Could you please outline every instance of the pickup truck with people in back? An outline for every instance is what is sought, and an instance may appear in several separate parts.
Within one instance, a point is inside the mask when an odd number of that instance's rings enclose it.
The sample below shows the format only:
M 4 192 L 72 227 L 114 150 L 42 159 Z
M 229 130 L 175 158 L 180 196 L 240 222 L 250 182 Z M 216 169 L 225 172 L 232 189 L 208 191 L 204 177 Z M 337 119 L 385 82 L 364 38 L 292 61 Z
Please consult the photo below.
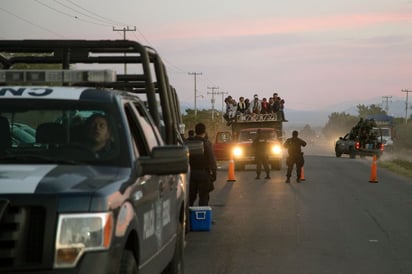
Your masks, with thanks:
M 344 154 L 348 154 L 350 158 L 356 158 L 356 156 L 364 157 L 367 156 L 375 156 L 378 158 L 383 154 L 384 148 L 382 132 L 377 126 L 373 119 L 365 119 L 365 120 L 361 118 L 357 124 L 353 127 L 352 127 L 351 131 L 344 136 L 339 138 L 335 144 L 335 151 L 336 157 L 340 157 Z

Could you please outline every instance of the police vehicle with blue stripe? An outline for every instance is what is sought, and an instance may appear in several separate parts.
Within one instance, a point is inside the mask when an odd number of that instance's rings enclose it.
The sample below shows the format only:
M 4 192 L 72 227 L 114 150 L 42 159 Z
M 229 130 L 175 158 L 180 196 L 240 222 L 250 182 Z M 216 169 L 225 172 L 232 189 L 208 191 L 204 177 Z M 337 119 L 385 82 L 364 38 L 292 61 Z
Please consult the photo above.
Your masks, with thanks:
M 183 253 L 187 202 L 188 151 L 180 137 L 181 122 L 176 92 L 169 83 L 164 65 L 155 50 L 132 41 L 50 40 L 2 40 L 0 46 L 0 273 L 183 273 Z M 17 140 L 15 127 L 26 127 L 31 137 L 23 142 Z M 115 73 L 127 65 L 131 73 Z M 84 69 L 102 64 L 104 69 Z

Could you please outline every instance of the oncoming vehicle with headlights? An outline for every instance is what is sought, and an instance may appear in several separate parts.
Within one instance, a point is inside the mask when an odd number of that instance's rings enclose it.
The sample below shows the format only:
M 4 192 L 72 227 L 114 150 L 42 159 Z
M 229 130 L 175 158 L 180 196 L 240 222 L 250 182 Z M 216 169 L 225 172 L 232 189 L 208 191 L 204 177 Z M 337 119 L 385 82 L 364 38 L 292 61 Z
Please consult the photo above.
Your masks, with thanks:
M 101 273 L 131 274 L 154 273 L 184 273 L 183 256 L 187 202 L 185 178 L 189 170 L 188 149 L 173 139 L 179 135 L 177 130 L 169 130 L 168 124 L 177 124 L 173 101 L 163 96 L 171 92 L 170 86 L 164 83 L 165 75 L 159 72 L 156 76 L 147 73 L 122 75 L 108 69 L 78 70 L 70 69 L 70 65 L 80 63 L 126 63 L 130 66 L 147 61 L 144 65 L 150 67 L 152 61 L 160 60 L 156 53 L 133 41 L 117 40 L 92 41 L 78 40 L 24 40 L 20 41 L 0 41 L 0 132 L 0 273 L 80 273 L 84 274 Z M 14 141 L 16 125 L 26 125 L 34 130 L 32 138 L 21 142 Z M 63 69 L 31 70 L 13 69 L 22 64 L 59 64 Z M 156 92 L 164 92 L 161 97 L 169 103 L 157 105 Z M 140 89 L 146 92 L 147 102 L 138 93 Z M 161 112 L 163 121 L 158 120 L 160 106 L 166 111 Z M 123 51 L 133 52 L 134 56 L 124 56 Z M 162 69 L 160 61 L 155 67 Z M 158 83 L 155 89 L 153 79 Z M 34 56 L 26 53 L 40 54 Z
M 283 133 L 283 120 L 278 119 L 276 115 L 271 113 L 255 115 L 245 114 L 239 115 L 230 123 L 231 131 L 221 131 L 216 133 L 215 141 L 213 147 L 217 162 L 218 161 L 226 161 L 233 158 L 236 170 L 243 170 L 247 164 L 256 164 L 252 144 L 254 138 L 257 132 L 257 129 L 261 129 L 264 134 L 271 145 L 271 148 L 269 152 L 269 162 L 272 170 L 280 170 L 282 167 L 283 149 L 282 151 Z
M 245 169 L 245 165 L 250 164 L 255 164 L 255 154 L 252 145 L 254 139 L 255 139 L 258 129 L 260 129 L 263 138 L 267 140 L 269 147 L 268 155 L 270 164 L 272 169 L 279 170 L 281 169 L 282 155 L 282 144 L 279 140 L 277 134 L 273 128 L 249 128 L 240 130 L 238 135 L 237 140 L 232 149 L 234 163 L 237 170 L 241 170 Z

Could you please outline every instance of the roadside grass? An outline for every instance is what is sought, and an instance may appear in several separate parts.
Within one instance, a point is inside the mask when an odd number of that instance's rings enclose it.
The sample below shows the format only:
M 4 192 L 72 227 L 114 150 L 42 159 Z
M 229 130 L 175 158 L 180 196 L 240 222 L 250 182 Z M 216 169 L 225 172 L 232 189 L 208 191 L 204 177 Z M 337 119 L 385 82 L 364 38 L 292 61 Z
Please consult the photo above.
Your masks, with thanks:
M 378 162 L 378 166 L 380 166 L 399 174 L 412 178 L 412 162 L 403 159 L 395 158 L 393 159 L 381 161 Z

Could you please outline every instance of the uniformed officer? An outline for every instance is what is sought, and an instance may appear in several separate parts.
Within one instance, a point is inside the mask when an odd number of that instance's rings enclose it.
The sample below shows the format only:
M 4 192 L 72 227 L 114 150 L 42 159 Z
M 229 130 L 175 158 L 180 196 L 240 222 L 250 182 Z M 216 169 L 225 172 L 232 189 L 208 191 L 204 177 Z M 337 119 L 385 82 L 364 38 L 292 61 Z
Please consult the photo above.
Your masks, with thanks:
M 292 172 L 293 166 L 296 165 L 296 171 L 297 177 L 296 182 L 300 184 L 301 173 L 304 162 L 303 152 L 301 151 L 301 147 L 305 147 L 307 143 L 303 140 L 298 137 L 298 130 L 297 132 L 296 130 L 292 132 L 292 138 L 288 138 L 284 144 L 284 147 L 287 148 L 289 157 L 286 160 L 287 166 L 286 183 L 290 183 L 290 179 Z
M 269 147 L 266 139 L 263 135 L 261 129 L 257 129 L 257 133 L 252 145 L 255 153 L 256 169 L 256 175 L 257 173 L 256 179 L 260 179 L 261 170 L 262 166 L 263 165 L 266 175 L 265 179 L 270 179 L 270 172 L 268 159 L 268 155 Z
M 216 181 L 216 176 L 217 166 L 214 153 L 210 141 L 206 137 L 206 127 L 203 123 L 199 123 L 195 125 L 195 136 L 191 139 L 192 141 L 197 140 L 203 142 L 204 152 L 203 154 L 198 154 L 190 155 L 189 159 L 190 163 L 191 171 L 189 187 L 189 206 L 193 206 L 198 195 L 199 197 L 199 206 L 207 206 L 209 202 L 209 193 L 214 189 L 213 182 Z
M 88 141 L 90 142 L 90 146 L 91 150 L 95 152 L 97 157 L 99 158 L 110 155 L 112 147 L 113 140 L 112 139 L 112 135 L 107 118 L 107 117 L 99 113 L 95 113 L 87 119 L 87 127 Z

